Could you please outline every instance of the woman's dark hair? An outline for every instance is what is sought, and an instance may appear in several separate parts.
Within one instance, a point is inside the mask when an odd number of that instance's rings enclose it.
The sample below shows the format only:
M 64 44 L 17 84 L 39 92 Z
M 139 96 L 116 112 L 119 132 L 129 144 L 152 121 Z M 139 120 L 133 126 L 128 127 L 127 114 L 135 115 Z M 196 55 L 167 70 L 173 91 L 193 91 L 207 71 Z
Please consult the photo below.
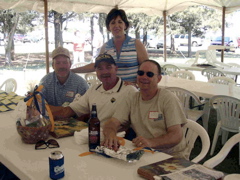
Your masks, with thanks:
M 105 21 L 107 29 L 109 29 L 109 27 L 110 21 L 117 18 L 117 16 L 120 16 L 121 18 L 124 22 L 126 26 L 126 30 L 125 28 L 126 31 L 129 27 L 129 22 L 126 15 L 125 11 L 121 9 L 113 8 L 108 14 L 106 19 L 106 23 Z
M 139 69 L 141 65 L 146 62 L 150 62 L 156 65 L 158 70 L 158 75 L 161 75 L 161 68 L 160 64 L 156 61 L 155 60 L 151 60 L 147 59 L 149 60 L 145 60 L 139 65 Z

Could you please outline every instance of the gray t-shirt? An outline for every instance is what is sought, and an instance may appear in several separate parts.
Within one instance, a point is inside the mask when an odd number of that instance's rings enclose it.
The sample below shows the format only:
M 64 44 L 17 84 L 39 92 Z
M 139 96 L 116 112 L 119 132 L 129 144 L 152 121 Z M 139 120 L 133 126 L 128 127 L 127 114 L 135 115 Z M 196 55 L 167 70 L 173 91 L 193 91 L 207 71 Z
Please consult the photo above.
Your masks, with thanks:
M 135 93 L 131 98 L 126 99 L 126 102 L 120 106 L 113 116 L 113 117 L 118 119 L 122 123 L 126 123 L 129 119 L 129 114 L 131 121 L 131 125 L 134 130 L 138 136 L 142 136 L 146 138 L 151 138 L 158 137 L 167 133 L 167 128 L 171 126 L 181 124 L 179 125 L 184 125 L 187 121 L 181 105 L 179 100 L 174 94 L 169 91 L 165 89 L 160 89 L 155 97 L 148 101 L 144 101 L 142 100 L 140 92 Z M 186 146 L 185 138 L 183 138 L 181 142 L 177 145 L 172 148 L 167 150 L 168 153 L 178 156 L 187 158 L 184 153 Z

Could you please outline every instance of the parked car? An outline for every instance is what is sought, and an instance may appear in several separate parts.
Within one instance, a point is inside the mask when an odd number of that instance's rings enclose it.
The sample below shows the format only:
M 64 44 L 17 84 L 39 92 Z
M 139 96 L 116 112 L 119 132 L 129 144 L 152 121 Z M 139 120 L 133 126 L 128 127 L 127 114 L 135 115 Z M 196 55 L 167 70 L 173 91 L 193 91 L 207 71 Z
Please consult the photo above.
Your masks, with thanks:
M 15 34 L 14 37 L 14 41 L 19 42 L 23 42 L 23 40 L 25 36 L 22 34 Z
M 160 39 L 157 44 L 157 49 L 165 47 L 164 46 L 164 38 L 163 37 L 161 38 Z M 166 39 L 166 48 L 169 49 L 171 48 L 171 36 L 167 36 Z
M 227 35 L 224 39 L 224 45 L 230 47 L 224 51 L 230 51 L 235 52 L 235 51 L 238 46 L 237 38 L 232 37 L 228 36 Z M 214 38 L 211 40 L 211 45 L 220 45 L 221 47 L 222 43 L 222 36 L 218 36 Z
M 148 35 L 147 38 L 147 44 L 145 46 L 148 48 L 157 48 L 157 45 L 158 41 L 157 37 L 156 37 L 152 35 Z M 141 42 L 143 42 L 143 36 L 140 37 Z
M 188 45 L 188 34 L 182 34 L 180 35 L 175 35 L 174 39 L 175 43 L 175 45 L 176 47 L 181 46 Z M 200 46 L 203 44 L 203 40 L 199 37 L 192 35 L 191 38 L 191 45 L 195 47 Z
M 31 43 L 35 43 L 39 42 L 42 38 L 42 37 L 34 35 L 25 35 L 22 41 L 24 42 L 22 43 L 27 43 L 27 42 Z

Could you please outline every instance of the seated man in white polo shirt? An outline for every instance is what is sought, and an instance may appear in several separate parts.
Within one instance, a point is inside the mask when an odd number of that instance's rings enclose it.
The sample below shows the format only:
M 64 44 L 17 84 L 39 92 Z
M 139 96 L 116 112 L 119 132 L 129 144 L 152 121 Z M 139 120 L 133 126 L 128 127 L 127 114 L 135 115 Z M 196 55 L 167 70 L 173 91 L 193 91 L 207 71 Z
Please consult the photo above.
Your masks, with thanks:
M 117 78 L 117 67 L 114 60 L 111 55 L 105 54 L 100 54 L 96 59 L 95 64 L 95 68 L 97 75 L 98 79 L 103 83 L 93 86 L 88 89 L 86 93 L 77 100 L 72 102 L 68 107 L 51 107 L 53 113 L 54 119 L 70 117 L 76 115 L 80 117 L 85 114 L 90 114 L 92 105 L 95 102 L 97 106 L 98 117 L 101 122 L 101 127 L 106 120 L 110 118 L 117 109 L 116 108 L 119 103 L 125 98 L 129 98 L 130 94 L 137 92 L 137 90 L 134 86 L 130 85 L 124 85 L 124 83 L 119 76 Z

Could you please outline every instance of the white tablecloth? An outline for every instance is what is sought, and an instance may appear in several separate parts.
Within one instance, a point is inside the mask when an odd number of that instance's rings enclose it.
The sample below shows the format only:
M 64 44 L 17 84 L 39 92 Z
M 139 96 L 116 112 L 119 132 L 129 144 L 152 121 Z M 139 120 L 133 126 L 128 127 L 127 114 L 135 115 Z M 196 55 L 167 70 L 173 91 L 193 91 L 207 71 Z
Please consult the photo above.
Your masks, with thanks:
M 35 145 L 31 144 L 24 144 L 21 139 L 16 130 L 15 121 L 12 116 L 12 112 L 7 112 L 5 113 L 0 113 L 0 120 L 1 124 L 0 129 L 0 144 L 1 142 L 0 151 L 0 161 L 21 179 L 28 180 L 42 180 L 49 179 L 49 162 L 48 158 L 51 152 L 55 150 L 61 150 L 65 159 L 64 167 L 65 165 L 65 175 L 64 179 L 74 180 L 79 179 L 109 180 L 138 179 L 142 179 L 137 173 L 137 169 L 141 166 L 163 160 L 172 157 L 163 153 L 154 153 L 146 152 L 138 162 L 134 163 L 128 163 L 124 161 L 116 159 L 104 157 L 100 155 L 94 154 L 82 157 L 78 155 L 88 151 L 88 145 L 77 145 L 75 142 L 74 137 L 66 137 L 61 139 L 57 139 L 60 145 L 60 148 L 39 150 L 35 150 Z M 130 141 L 126 142 L 127 147 L 134 148 Z

